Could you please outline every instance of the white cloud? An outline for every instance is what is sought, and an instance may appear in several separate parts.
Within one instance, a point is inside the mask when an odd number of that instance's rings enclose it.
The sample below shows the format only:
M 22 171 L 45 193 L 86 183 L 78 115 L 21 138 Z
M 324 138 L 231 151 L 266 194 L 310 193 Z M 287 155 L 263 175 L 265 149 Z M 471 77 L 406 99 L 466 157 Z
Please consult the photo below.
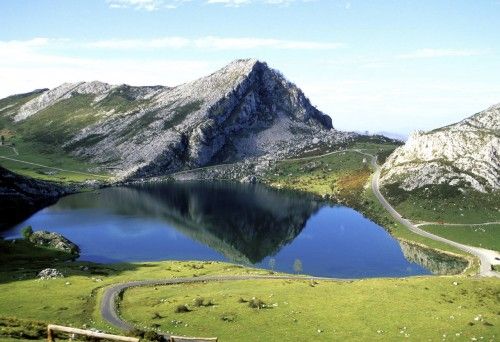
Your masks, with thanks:
M 241 37 L 227 38 L 212 36 L 191 39 L 182 37 L 166 37 L 151 39 L 104 40 L 85 43 L 84 45 L 89 48 L 112 49 L 122 50 L 145 49 L 174 49 L 189 48 L 219 50 L 243 50 L 260 49 L 297 50 L 330 50 L 338 48 L 342 46 L 340 43 L 328 42 L 285 40 L 269 38 Z
M 295 2 L 313 2 L 317 0 L 206 0 L 206 4 L 221 4 L 228 7 L 239 7 L 243 5 L 247 5 L 251 4 L 260 3 L 271 5 L 280 5 L 285 6 Z
M 176 8 L 184 3 L 192 1 L 193 0 L 106 0 L 110 8 L 130 8 L 138 10 L 154 11 L 163 8 Z M 238 7 L 251 4 L 259 3 L 271 5 L 280 5 L 285 6 L 295 2 L 313 2 L 318 0 L 195 0 L 201 3 L 208 4 L 218 4 L 230 7 Z
M 131 8 L 139 10 L 153 11 L 159 9 L 163 4 L 163 0 L 106 0 L 110 8 Z
M 175 49 L 187 47 L 190 45 L 190 40 L 185 38 L 179 37 L 163 37 L 165 38 L 145 39 L 130 39 L 102 40 L 85 43 L 83 45 L 88 48 L 113 49 L 122 50 L 133 49 L 150 49 L 171 48 L 175 48 Z
M 98 80 L 114 84 L 128 83 L 134 85 L 177 85 L 197 78 L 203 75 L 211 73 L 222 64 L 200 60 L 152 59 L 119 57 L 114 59 L 105 59 L 85 58 L 47 52 L 49 48 L 56 46 L 52 40 L 44 38 L 36 38 L 31 40 L 21 41 L 0 41 L 0 73 L 2 77 L 0 84 L 0 98 L 14 94 L 33 90 L 39 88 L 51 88 L 66 82 L 89 81 Z
M 437 49 L 426 48 L 422 49 L 419 49 L 413 52 L 396 56 L 401 59 L 421 59 L 430 58 L 451 57 L 462 57 L 482 55 L 483 53 L 482 51 L 472 50 L 466 50 L 444 49 Z

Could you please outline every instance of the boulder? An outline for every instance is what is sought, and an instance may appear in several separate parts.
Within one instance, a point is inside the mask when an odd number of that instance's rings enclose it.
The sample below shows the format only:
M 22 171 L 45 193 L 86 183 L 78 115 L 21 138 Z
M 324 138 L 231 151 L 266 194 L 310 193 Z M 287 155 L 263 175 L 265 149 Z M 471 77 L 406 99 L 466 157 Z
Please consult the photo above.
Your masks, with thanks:
M 47 268 L 45 269 L 44 269 L 38 273 L 38 278 L 42 279 L 40 280 L 45 280 L 59 278 L 63 278 L 64 276 L 61 272 L 56 269 L 52 268 Z
M 52 232 L 44 231 L 36 231 L 29 237 L 29 241 L 38 246 L 46 247 L 62 251 L 71 254 L 78 255 L 80 251 L 78 246 L 60 234 Z
M 251 175 L 243 177 L 240 181 L 242 183 L 252 184 L 256 184 L 257 182 L 257 178 L 255 176 Z

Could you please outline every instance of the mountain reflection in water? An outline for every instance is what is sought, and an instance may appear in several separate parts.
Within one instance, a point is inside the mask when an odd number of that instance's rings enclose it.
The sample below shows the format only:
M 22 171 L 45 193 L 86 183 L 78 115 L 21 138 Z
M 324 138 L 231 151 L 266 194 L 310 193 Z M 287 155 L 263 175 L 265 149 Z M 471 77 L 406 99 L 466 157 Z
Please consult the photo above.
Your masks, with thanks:
M 221 260 L 267 267 L 272 256 L 277 271 L 293 272 L 293 264 L 296 259 L 301 260 L 305 274 L 350 278 L 384 276 L 401 276 L 430 273 L 426 269 L 405 259 L 398 243 L 387 232 L 352 209 L 338 206 L 333 207 L 318 201 L 307 195 L 291 192 L 274 190 L 263 186 L 225 183 L 174 182 L 166 183 L 146 184 L 103 189 L 97 192 L 83 193 L 67 196 L 54 205 L 37 213 L 24 222 L 8 231 L 4 235 L 18 235 L 23 226 L 31 224 L 35 230 L 43 229 L 60 232 L 82 248 L 81 259 L 100 262 L 123 261 L 186 260 Z

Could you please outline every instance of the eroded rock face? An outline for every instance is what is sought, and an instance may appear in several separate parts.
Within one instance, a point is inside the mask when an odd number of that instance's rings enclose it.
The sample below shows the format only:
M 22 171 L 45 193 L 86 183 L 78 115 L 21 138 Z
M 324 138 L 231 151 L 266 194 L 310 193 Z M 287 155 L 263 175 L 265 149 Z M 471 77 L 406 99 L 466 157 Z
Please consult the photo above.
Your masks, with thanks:
M 58 113 L 64 112 L 60 118 L 68 128 L 64 131 L 63 148 L 71 154 L 85 159 L 104 170 L 124 178 L 138 178 L 163 175 L 173 172 L 223 162 L 234 162 L 256 157 L 288 155 L 294 151 L 319 141 L 330 142 L 345 139 L 348 134 L 333 130 L 332 119 L 315 108 L 299 88 L 285 79 L 279 72 L 256 60 L 236 60 L 220 70 L 206 77 L 172 88 L 158 86 L 146 87 L 114 86 L 99 82 L 64 84 L 54 89 L 45 91 L 24 104 L 15 112 L 9 114 L 15 125 L 23 125 L 46 115 L 51 108 Z M 37 119 L 51 125 L 50 118 Z
M 398 183 L 401 188 L 408 191 L 434 184 L 446 184 L 461 187 L 469 187 L 481 192 L 494 191 L 500 189 L 500 103 L 458 123 L 425 133 L 419 132 L 412 134 L 405 145 L 396 149 L 383 165 L 381 181 L 382 185 Z
M 433 274 L 442 275 L 452 275 L 461 273 L 468 267 L 468 263 L 465 259 L 442 253 L 440 253 L 433 249 L 423 247 L 413 243 L 403 241 L 399 241 L 403 254 L 407 260 L 418 264 L 430 270 Z
M 54 232 L 42 231 L 36 231 L 29 237 L 29 241 L 36 245 L 50 248 L 62 251 L 70 254 L 79 255 L 79 247 L 75 244 L 60 234 Z

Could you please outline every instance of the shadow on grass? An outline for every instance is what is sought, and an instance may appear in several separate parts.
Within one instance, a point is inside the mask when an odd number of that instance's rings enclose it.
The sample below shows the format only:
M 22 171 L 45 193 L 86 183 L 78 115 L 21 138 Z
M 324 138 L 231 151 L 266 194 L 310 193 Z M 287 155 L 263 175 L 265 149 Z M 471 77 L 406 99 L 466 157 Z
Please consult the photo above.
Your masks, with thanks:
M 78 275 L 115 276 L 123 272 L 136 270 L 140 267 L 155 267 L 155 264 L 140 264 L 120 263 L 109 265 L 86 262 L 75 261 L 75 256 L 64 252 L 37 246 L 21 238 L 16 240 L 0 240 L 0 284 L 30 279 L 36 279 L 39 272 L 46 268 L 65 268 L 64 276 Z

